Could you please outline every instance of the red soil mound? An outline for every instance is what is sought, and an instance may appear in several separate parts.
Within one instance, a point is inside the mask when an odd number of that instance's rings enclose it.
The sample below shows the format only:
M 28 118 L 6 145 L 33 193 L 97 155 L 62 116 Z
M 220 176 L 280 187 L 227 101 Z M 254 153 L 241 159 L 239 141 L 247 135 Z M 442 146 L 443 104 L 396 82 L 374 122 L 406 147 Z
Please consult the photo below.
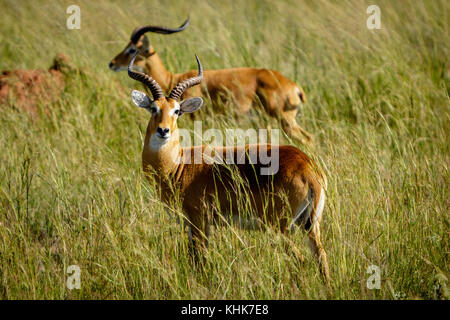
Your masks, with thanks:
M 37 69 L 33 70 L 24 70 L 2 71 L 0 75 L 0 105 L 10 105 L 22 111 L 25 111 L 31 114 L 34 119 L 38 114 L 38 106 L 40 102 L 43 107 L 43 111 L 48 114 L 48 107 L 58 99 L 65 87 L 66 73 L 76 71 L 64 54 L 58 53 L 54 59 L 53 64 L 48 70 Z

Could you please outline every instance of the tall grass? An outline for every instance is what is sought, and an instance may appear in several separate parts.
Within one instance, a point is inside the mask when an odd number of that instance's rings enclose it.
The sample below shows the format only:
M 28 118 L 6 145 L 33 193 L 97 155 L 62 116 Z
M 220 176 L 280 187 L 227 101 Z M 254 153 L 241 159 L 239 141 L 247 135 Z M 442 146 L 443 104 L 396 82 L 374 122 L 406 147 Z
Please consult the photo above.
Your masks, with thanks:
M 323 163 L 329 180 L 322 235 L 329 260 L 334 299 L 448 299 L 449 253 L 449 44 L 449 1 L 376 1 L 381 10 L 382 30 L 367 30 L 366 25 L 368 1 L 151 1 L 76 1 L 81 7 L 81 30 L 66 30 L 66 8 L 74 1 L 18 1 L 0 0 L 0 69 L 47 68 L 57 51 L 65 52 L 86 75 L 71 75 L 67 87 L 48 115 L 35 120 L 11 107 L 2 104 L 0 115 L 0 141 L 3 149 L 0 155 L 0 298 L 7 299 L 188 299 L 318 299 L 328 297 L 316 263 L 299 232 L 294 239 L 307 261 L 300 266 L 283 249 L 277 234 L 220 227 L 213 230 L 205 270 L 197 273 L 189 263 L 186 236 L 175 222 L 168 217 L 157 195 L 154 182 L 147 183 L 142 173 L 140 158 L 148 115 L 132 105 L 129 92 L 139 85 L 128 79 L 125 73 L 114 74 L 106 67 L 111 58 L 125 46 L 134 27 L 143 24 L 177 26 L 190 14 L 191 24 L 184 33 L 168 36 L 148 35 L 169 71 L 180 72 L 195 68 L 194 52 L 199 55 L 205 68 L 213 69 L 240 66 L 275 68 L 304 87 L 308 100 L 298 115 L 298 122 L 315 137 L 315 147 L 304 149 Z M 198 114 L 205 128 L 276 128 L 280 125 L 261 112 L 238 118 L 216 112 L 207 103 Z M 81 269 L 81 289 L 67 290 L 68 265 L 79 265 Z M 369 290 L 366 285 L 369 265 L 378 265 L 381 271 L 380 290 Z M 192 119 L 180 118 L 179 127 L 193 128 Z M 284 137 L 284 143 L 296 143 Z

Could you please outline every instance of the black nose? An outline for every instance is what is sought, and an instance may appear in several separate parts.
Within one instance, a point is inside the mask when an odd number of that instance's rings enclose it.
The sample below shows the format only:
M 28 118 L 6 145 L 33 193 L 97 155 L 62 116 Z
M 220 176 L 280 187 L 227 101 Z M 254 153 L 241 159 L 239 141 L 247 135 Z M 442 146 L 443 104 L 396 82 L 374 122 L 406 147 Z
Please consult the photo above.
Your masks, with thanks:
M 169 128 L 164 128 L 164 129 L 160 127 L 159 128 L 158 126 L 157 131 L 161 136 L 165 136 L 168 132 L 169 134 Z
M 109 64 L 109 68 L 112 69 L 114 65 L 113 64 L 111 61 Z

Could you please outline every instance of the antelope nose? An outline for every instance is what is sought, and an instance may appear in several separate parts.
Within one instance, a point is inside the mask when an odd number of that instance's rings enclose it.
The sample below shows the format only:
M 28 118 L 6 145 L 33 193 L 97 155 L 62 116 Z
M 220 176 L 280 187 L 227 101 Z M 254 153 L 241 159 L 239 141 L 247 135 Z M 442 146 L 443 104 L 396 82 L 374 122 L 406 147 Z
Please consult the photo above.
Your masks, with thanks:
M 163 128 L 159 127 L 158 126 L 157 131 L 161 136 L 164 136 L 169 133 L 169 128 Z
M 112 62 L 109 63 L 109 68 L 112 69 L 113 69 L 114 66 Z

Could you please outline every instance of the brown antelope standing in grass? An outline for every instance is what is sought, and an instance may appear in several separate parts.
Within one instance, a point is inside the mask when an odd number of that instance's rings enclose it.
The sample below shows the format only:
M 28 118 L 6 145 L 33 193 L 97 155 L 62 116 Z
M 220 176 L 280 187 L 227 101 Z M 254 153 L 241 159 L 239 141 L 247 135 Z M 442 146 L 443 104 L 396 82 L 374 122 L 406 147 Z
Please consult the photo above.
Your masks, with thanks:
M 296 147 L 261 144 L 230 147 L 211 147 L 214 154 L 222 155 L 231 150 L 233 157 L 230 163 L 213 163 L 202 158 L 196 158 L 196 152 L 206 153 L 209 146 L 180 147 L 180 131 L 177 126 L 177 119 L 185 113 L 192 113 L 201 107 L 203 100 L 199 97 L 192 97 L 179 101 L 184 92 L 190 88 L 201 83 L 203 76 L 202 66 L 197 57 L 198 75 L 184 80 L 173 88 L 167 98 L 158 83 L 151 76 L 132 70 L 136 52 L 128 68 L 129 76 L 145 85 L 153 95 L 152 99 L 143 92 L 133 90 L 131 96 L 136 105 L 149 111 L 151 116 L 147 127 L 142 155 L 143 170 L 147 177 L 151 174 L 155 174 L 161 200 L 168 206 L 174 203 L 175 198 L 179 200 L 189 228 L 190 242 L 194 257 L 198 257 L 198 250 L 206 247 L 210 224 L 224 217 L 232 218 L 236 215 L 238 203 L 235 189 L 236 181 L 240 179 L 245 187 L 245 196 L 252 206 L 251 214 L 264 226 L 273 226 L 282 233 L 287 245 L 301 261 L 301 255 L 291 240 L 285 236 L 297 226 L 307 231 L 311 250 L 317 256 L 322 273 L 328 283 L 329 275 L 327 258 L 320 239 L 320 223 L 325 200 L 326 177 L 310 158 Z M 238 160 L 237 155 L 242 154 L 249 158 L 251 152 L 260 152 L 263 148 L 269 156 L 277 156 L 278 169 L 272 174 L 263 175 L 260 169 L 265 166 L 259 160 L 247 163 Z
M 204 86 L 191 88 L 184 92 L 182 98 L 186 99 L 190 97 L 210 97 L 213 103 L 220 101 L 234 101 L 239 114 L 247 113 L 260 101 L 266 112 L 272 117 L 280 118 L 282 126 L 286 133 L 304 143 L 312 144 L 312 136 L 298 125 L 296 121 L 297 109 L 307 100 L 301 87 L 278 72 L 273 70 L 253 68 L 234 68 L 218 70 L 204 70 Z M 189 23 L 189 18 L 178 28 L 173 29 L 156 26 L 144 26 L 136 28 L 131 35 L 131 39 L 123 51 L 118 54 L 108 65 L 114 71 L 126 70 L 134 53 L 139 52 L 135 65 L 154 78 L 165 92 L 169 92 L 176 84 L 194 76 L 195 70 L 177 74 L 167 71 L 158 55 L 145 34 L 147 32 L 151 32 L 163 34 L 169 34 L 179 32 L 185 29 Z

